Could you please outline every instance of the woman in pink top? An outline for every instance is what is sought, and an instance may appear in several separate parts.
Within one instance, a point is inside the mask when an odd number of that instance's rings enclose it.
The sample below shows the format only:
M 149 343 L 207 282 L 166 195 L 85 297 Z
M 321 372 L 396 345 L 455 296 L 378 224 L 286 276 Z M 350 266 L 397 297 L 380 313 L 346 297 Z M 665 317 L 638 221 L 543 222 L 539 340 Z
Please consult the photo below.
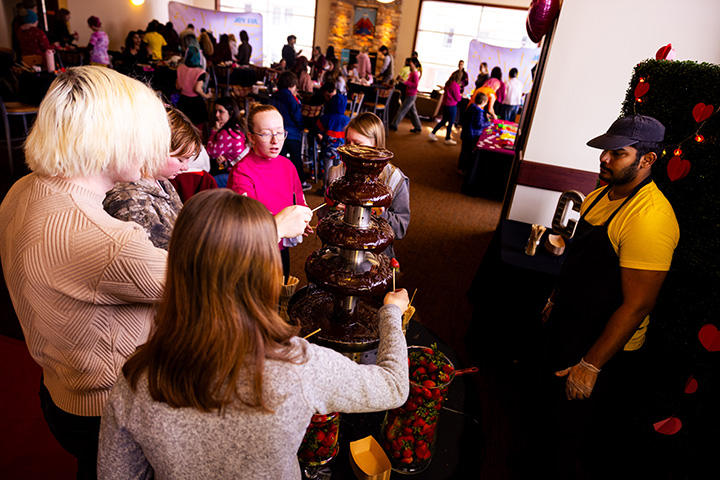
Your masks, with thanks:
M 227 183 L 228 171 L 250 151 L 247 142 L 247 129 L 245 120 L 241 116 L 236 102 L 230 97 L 221 97 L 214 102 L 215 123 L 210 135 L 207 145 L 208 155 L 218 163 L 220 173 L 214 176 L 219 187 L 225 187 Z
M 443 116 L 440 122 L 438 122 L 429 135 L 430 140 L 437 141 L 436 132 L 447 123 L 445 144 L 450 145 L 454 145 L 458 143 L 451 138 L 452 128 L 454 124 L 457 112 L 457 105 L 461 99 L 460 87 L 459 83 L 462 78 L 462 74 L 460 70 L 456 70 L 450 77 L 445 85 L 443 101 Z
M 176 88 L 180 89 L 180 99 L 177 106 L 179 110 L 186 114 L 193 124 L 202 129 L 208 121 L 208 113 L 205 100 L 211 98 L 212 94 L 206 93 L 203 89 L 203 85 L 206 73 L 200 66 L 201 63 L 199 50 L 194 46 L 188 47 L 185 63 L 178 66 L 177 73 Z
M 419 65 L 417 58 L 412 57 L 405 60 L 410 69 L 410 73 L 408 77 L 404 82 L 406 95 L 405 99 L 389 126 L 389 130 L 397 131 L 399 124 L 405 116 L 408 112 L 414 128 L 409 131 L 412 133 L 420 133 L 422 130 L 422 125 L 418 116 L 415 104 L 417 95 L 419 80 L 419 74 L 417 69 Z
M 283 118 L 275 107 L 268 105 L 258 105 L 251 110 L 248 120 L 248 134 L 251 150 L 245 157 L 230 170 L 227 188 L 260 201 L 274 216 L 289 206 L 298 205 L 307 207 L 297 170 L 290 160 L 280 155 L 287 133 L 284 127 Z M 289 276 L 289 250 L 281 247 L 284 275 Z M 283 242 L 283 246 L 294 246 L 290 237 Z M 312 229 L 308 226 L 305 233 L 311 233 Z

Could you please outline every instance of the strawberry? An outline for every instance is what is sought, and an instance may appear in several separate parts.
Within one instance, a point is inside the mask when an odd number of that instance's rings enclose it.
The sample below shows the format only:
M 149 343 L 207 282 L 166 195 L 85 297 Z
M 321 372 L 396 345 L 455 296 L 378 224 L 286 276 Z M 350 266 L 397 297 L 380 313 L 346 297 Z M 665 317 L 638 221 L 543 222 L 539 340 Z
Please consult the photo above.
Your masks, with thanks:
M 436 383 L 434 381 L 430 380 L 426 380 L 422 382 L 422 385 L 426 387 L 435 387 L 436 385 Z
M 423 388 L 422 390 L 422 394 L 423 398 L 428 399 L 432 398 L 433 397 L 433 393 L 427 388 Z
M 408 448 L 404 448 L 401 453 L 403 457 L 407 458 L 412 456 L 413 452 Z
M 322 442 L 326 435 L 324 431 L 320 430 L 318 430 L 315 435 L 315 438 L 317 442 Z
M 329 447 L 335 444 L 337 437 L 336 435 L 332 434 L 328 434 L 320 443 L 324 446 Z
M 424 347 L 426 348 L 422 348 L 422 351 L 427 354 L 430 355 L 434 355 L 434 350 L 431 348 Z
M 400 462 L 407 464 L 413 463 L 413 458 L 411 457 L 404 457 L 400 459 Z
M 390 262 L 392 268 L 395 269 L 399 269 L 400 267 L 400 265 L 398 261 L 394 258 L 392 258 Z

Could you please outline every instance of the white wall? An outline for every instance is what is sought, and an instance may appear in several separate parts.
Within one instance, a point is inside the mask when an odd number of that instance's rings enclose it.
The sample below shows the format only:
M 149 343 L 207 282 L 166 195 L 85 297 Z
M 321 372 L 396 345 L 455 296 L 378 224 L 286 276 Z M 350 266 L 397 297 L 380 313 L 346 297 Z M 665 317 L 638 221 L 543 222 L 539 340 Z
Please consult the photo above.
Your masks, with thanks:
M 402 9 L 400 26 L 398 32 L 395 58 L 405 58 L 410 57 L 413 49 L 421 0 L 402 0 Z M 333 0 L 317 0 L 317 10 L 315 32 L 315 44 L 321 46 L 324 50 L 327 46 L 327 41 L 329 30 L 329 24 L 330 6 Z M 485 5 L 521 7 L 528 8 L 530 4 L 530 0 L 459 0 L 464 3 L 481 3 Z M 421 57 L 423 52 L 419 52 Z
M 168 21 L 168 6 L 169 0 L 146 0 L 144 4 L 140 6 L 131 5 L 130 0 L 66 0 L 59 2 L 61 7 L 65 7 L 71 12 L 70 29 L 79 33 L 78 45 L 86 45 L 92 32 L 87 25 L 87 19 L 91 16 L 98 16 L 101 20 L 110 40 L 110 49 L 119 50 L 130 30 L 144 29 L 151 20 L 156 19 L 164 24 Z M 11 48 L 10 22 L 12 21 L 12 8 L 19 0 L 3 0 L 3 9 L 7 17 L 5 21 L 0 22 L 0 47 Z M 215 9 L 215 0 L 183 0 L 181 3 L 207 9 Z M 175 25 L 176 30 L 180 31 L 184 26 Z
M 634 66 L 644 59 L 653 58 L 660 47 L 672 42 L 678 59 L 720 63 L 720 29 L 716 28 L 720 14 L 720 2 L 713 0 L 686 0 L 680 3 L 675 0 L 564 0 L 524 156 L 525 160 L 594 172 L 598 171 L 599 152 L 585 145 L 588 140 L 603 133 L 618 116 Z M 534 189 L 521 187 L 516 191 L 510 212 L 510 218 L 531 223 L 550 224 L 558 194 L 539 193 Z

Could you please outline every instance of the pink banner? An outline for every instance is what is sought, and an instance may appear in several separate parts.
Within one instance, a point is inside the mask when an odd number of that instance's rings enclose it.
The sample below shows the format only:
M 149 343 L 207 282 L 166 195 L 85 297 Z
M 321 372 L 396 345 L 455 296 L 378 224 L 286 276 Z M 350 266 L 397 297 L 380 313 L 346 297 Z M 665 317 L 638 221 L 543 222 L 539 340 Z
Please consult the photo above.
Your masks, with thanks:
M 193 7 L 180 3 L 171 1 L 168 5 L 169 17 L 177 31 L 183 30 L 189 23 L 193 24 L 198 35 L 202 28 L 212 32 L 215 38 L 219 40 L 220 35 L 233 33 L 239 42 L 239 31 L 244 30 L 249 34 L 249 42 L 252 48 L 251 64 L 262 64 L 263 53 L 262 49 L 263 45 L 262 39 L 263 21 L 262 15 L 258 13 L 234 12 L 221 12 Z

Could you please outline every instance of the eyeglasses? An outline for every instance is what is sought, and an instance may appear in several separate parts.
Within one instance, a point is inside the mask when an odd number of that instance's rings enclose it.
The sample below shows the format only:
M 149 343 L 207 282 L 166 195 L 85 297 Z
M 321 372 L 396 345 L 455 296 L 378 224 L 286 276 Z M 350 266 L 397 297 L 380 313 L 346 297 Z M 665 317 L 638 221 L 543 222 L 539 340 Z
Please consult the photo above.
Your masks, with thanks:
M 288 135 L 288 131 L 284 130 L 285 131 L 274 133 L 251 133 L 258 137 L 263 141 L 261 142 L 267 143 L 271 142 L 273 138 L 278 141 L 284 141 Z

